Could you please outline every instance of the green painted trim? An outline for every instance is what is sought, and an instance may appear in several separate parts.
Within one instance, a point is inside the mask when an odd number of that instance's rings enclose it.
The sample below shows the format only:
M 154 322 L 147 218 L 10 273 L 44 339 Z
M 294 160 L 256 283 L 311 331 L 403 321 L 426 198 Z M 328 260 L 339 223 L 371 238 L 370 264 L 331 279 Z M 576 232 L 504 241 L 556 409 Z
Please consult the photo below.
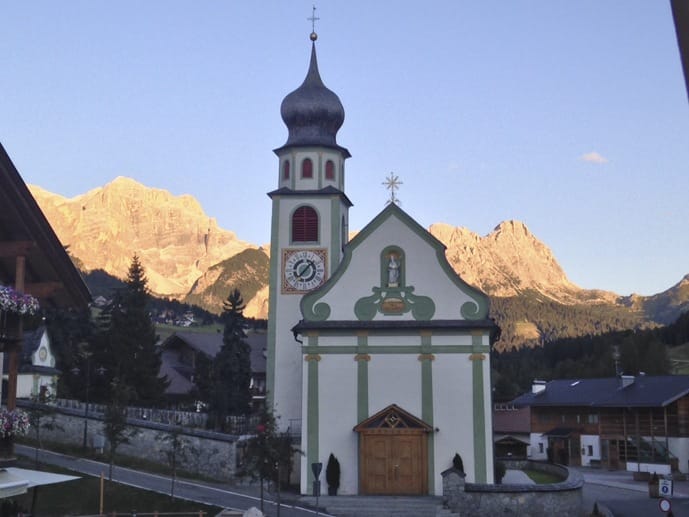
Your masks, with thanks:
M 365 360 L 357 360 L 357 423 L 361 422 L 369 417 L 369 390 L 368 367 L 369 361 Z M 368 353 L 367 336 L 357 336 L 358 345 L 357 348 L 357 353 L 361 354 Z
M 394 203 L 390 203 L 348 243 L 344 250 L 344 256 L 338 268 L 330 279 L 319 289 L 304 296 L 301 303 L 302 313 L 307 321 L 323 321 L 318 319 L 313 319 L 319 312 L 316 308 L 318 301 L 326 295 L 343 275 L 349 266 L 353 252 L 359 246 L 390 217 L 396 217 L 413 232 L 435 249 L 437 261 L 450 280 L 461 292 L 470 297 L 471 301 L 464 303 L 460 308 L 460 314 L 466 319 L 476 320 L 488 318 L 489 300 L 484 293 L 464 282 L 457 274 L 447 260 L 445 253 L 446 249 L 445 245 L 433 236 L 421 226 L 410 216 Z
M 274 404 L 275 375 L 276 333 L 277 300 L 280 289 L 279 284 L 280 273 L 279 272 L 281 257 L 279 250 L 280 201 L 273 197 L 272 204 L 271 231 L 271 249 L 269 269 L 269 303 L 268 324 L 267 347 L 266 382 L 266 395 L 268 407 L 273 408 Z
M 313 462 L 319 462 L 319 386 L 318 365 L 319 361 L 310 359 L 307 363 L 308 388 L 307 386 L 307 430 L 306 443 L 308 481 L 307 486 L 311 487 L 313 483 L 314 479 L 310 466 Z M 309 336 L 309 345 L 313 341 L 315 347 L 317 344 L 318 336 Z
M 484 382 L 483 370 L 484 360 L 489 360 L 488 356 L 483 360 L 476 359 L 472 360 L 473 409 L 474 445 L 475 483 L 487 483 L 487 463 L 485 413 L 485 402 L 483 386 Z M 482 339 L 482 335 L 477 334 L 472 336 L 472 340 L 477 351 L 481 347 Z
M 341 227 L 342 223 L 341 205 L 340 200 L 336 198 L 332 198 L 331 201 L 330 218 L 330 235 L 329 244 L 330 248 L 329 267 L 328 271 L 330 272 L 335 271 L 340 262 L 342 246 L 341 237 L 342 239 L 342 231 Z
M 489 353 L 490 348 L 486 346 L 482 346 L 477 348 L 469 345 L 461 345 L 433 346 L 427 351 L 420 345 L 400 346 L 393 345 L 389 346 L 374 346 L 367 346 L 366 353 L 373 354 L 418 354 L 422 353 L 445 354 L 470 354 L 476 352 Z M 302 349 L 303 353 L 327 355 L 330 354 L 354 354 L 359 353 L 359 348 L 354 345 L 336 345 L 332 346 L 325 345 L 317 347 L 305 346 Z
M 432 369 L 432 359 L 424 359 L 419 362 L 421 362 L 421 386 L 422 420 L 434 428 L 433 384 Z M 428 436 L 428 449 L 427 453 L 428 465 L 428 489 L 431 494 L 435 493 L 434 484 L 435 479 L 434 456 L 434 435 L 429 433 Z M 421 336 L 421 348 L 425 354 L 428 354 L 427 350 L 431 350 L 431 334 Z

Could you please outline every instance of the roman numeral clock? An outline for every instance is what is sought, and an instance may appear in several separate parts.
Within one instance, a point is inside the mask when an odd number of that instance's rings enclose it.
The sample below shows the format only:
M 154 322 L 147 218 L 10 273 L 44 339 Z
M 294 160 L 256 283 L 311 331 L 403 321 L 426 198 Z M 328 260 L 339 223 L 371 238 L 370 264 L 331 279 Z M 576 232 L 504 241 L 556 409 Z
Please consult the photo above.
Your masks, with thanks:
M 324 283 L 327 275 L 327 249 L 283 249 L 282 288 L 282 294 L 296 294 L 310 291 L 318 287 Z

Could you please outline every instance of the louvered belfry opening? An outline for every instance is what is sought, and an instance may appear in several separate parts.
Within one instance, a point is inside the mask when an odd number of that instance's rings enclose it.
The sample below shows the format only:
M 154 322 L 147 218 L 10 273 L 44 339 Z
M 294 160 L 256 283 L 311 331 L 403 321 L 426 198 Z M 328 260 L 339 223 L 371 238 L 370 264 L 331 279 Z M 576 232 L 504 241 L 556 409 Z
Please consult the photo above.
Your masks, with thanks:
M 302 206 L 295 211 L 292 218 L 292 242 L 314 242 L 318 241 L 318 214 L 312 207 Z

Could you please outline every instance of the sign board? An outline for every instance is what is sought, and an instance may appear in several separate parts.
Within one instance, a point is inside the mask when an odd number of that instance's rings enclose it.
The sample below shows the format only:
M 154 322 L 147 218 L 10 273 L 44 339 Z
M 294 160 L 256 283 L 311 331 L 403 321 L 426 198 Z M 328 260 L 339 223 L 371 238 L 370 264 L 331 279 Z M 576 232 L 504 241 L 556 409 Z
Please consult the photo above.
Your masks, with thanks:
M 665 499 L 660 499 L 659 503 L 659 507 L 661 511 L 667 513 L 671 511 L 671 503 L 669 500 Z
M 318 479 L 322 470 L 322 463 L 318 462 L 319 463 L 312 463 L 311 466 L 313 474 L 316 479 Z
M 659 482 L 659 495 L 662 497 L 667 497 L 672 496 L 673 490 L 673 485 L 672 480 L 665 479 L 661 479 Z

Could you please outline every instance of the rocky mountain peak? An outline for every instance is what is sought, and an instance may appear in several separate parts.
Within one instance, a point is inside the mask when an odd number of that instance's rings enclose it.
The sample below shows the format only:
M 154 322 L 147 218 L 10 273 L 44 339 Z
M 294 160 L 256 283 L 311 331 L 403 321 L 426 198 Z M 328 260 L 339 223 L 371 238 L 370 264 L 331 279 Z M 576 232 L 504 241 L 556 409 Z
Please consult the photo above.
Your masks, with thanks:
M 72 254 L 80 259 L 88 270 L 101 269 L 120 278 L 125 277 L 133 254 L 138 254 L 146 270 L 151 290 L 160 295 L 186 295 L 194 283 L 208 268 L 254 245 L 237 240 L 235 233 L 220 228 L 215 219 L 206 215 L 197 200 L 189 195 L 176 196 L 163 189 L 150 188 L 130 178 L 119 176 L 106 185 L 70 199 L 49 193 L 39 187 L 28 186 L 63 244 L 68 245 Z

